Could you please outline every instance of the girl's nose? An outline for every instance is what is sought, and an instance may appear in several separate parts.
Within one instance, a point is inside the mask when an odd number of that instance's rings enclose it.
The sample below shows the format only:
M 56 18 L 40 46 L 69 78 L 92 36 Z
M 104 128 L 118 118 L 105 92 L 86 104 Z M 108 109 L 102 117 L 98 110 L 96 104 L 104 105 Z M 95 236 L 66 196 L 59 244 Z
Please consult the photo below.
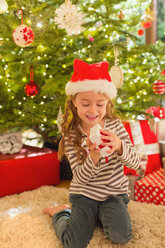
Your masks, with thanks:
M 94 113 L 96 109 L 95 105 L 93 104 L 91 104 L 90 107 L 90 112 Z

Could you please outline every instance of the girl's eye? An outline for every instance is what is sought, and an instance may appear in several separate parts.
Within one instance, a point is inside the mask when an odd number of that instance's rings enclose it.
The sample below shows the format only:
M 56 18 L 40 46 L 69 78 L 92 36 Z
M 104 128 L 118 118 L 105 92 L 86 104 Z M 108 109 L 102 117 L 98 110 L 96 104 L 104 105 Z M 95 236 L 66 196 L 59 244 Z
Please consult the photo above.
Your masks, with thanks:
M 100 104 L 97 104 L 98 107 L 102 107 L 104 105 Z
M 85 107 L 89 106 L 89 104 L 81 104 Z

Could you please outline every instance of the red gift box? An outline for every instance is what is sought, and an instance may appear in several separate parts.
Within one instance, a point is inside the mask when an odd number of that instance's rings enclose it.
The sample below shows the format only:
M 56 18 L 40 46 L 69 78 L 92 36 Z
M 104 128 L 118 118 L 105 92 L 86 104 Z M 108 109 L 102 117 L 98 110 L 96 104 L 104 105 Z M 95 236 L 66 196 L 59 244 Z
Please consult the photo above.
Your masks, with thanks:
M 157 205 L 165 205 L 165 175 L 163 170 L 162 168 L 146 176 L 140 180 L 135 182 L 135 200 L 137 201 L 149 203 L 153 203 Z
M 7 155 L 0 154 L 0 196 L 10 195 L 11 194 L 20 193 L 27 190 L 31 190 L 44 185 L 57 185 L 60 181 L 60 169 L 59 162 L 57 156 L 57 152 L 47 148 L 39 148 L 27 146 L 23 146 L 20 152 L 15 154 Z
M 147 175 L 158 169 L 162 167 L 160 153 L 159 148 L 159 144 L 158 144 L 156 135 L 152 131 L 149 125 L 148 120 L 141 120 L 139 121 L 129 122 L 125 122 L 124 124 L 125 128 L 128 133 L 133 144 L 136 147 L 137 153 L 143 155 L 141 154 L 147 155 L 148 160 L 146 165 L 145 174 L 146 175 Z

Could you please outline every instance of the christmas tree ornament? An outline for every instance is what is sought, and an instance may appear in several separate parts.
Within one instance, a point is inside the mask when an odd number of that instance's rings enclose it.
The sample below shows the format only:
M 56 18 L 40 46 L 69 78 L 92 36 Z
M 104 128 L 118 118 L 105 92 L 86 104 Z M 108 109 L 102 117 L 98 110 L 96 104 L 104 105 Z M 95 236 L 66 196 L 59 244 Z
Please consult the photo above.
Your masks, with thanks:
M 122 20 L 124 19 L 124 15 L 121 9 L 119 15 L 118 13 L 118 17 L 121 21 Z
M 90 43 L 91 42 L 95 41 L 94 40 L 94 39 L 91 35 L 89 38 Z
M 84 16 L 85 18 L 84 13 L 83 13 L 74 5 L 68 0 L 65 0 L 65 3 L 60 6 L 60 8 L 56 9 L 55 13 L 56 15 L 56 17 L 54 19 L 55 23 L 57 24 L 59 29 L 65 29 L 68 35 L 77 34 L 78 34 L 84 30 L 84 27 L 81 25 L 85 23 Z
M 114 46 L 113 51 L 114 51 L 115 63 L 114 63 L 115 65 L 111 67 L 109 73 L 112 81 L 116 87 L 117 89 L 121 87 L 123 83 L 123 73 L 121 69 L 117 66 L 117 59 L 119 55 L 119 49 L 118 51 L 117 47 Z
M 152 21 L 148 20 L 143 21 L 141 22 L 141 26 L 146 29 L 150 28 L 152 24 Z
M 145 17 L 150 20 L 154 20 L 154 11 L 150 9 L 152 8 L 148 7 L 145 12 Z
M 16 44 L 17 45 L 21 47 L 26 47 L 31 45 L 31 44 L 34 40 L 34 33 L 32 29 L 28 26 L 24 24 L 23 23 L 23 13 L 21 8 L 22 24 L 17 27 L 13 30 L 13 39 Z
M 61 125 L 63 121 L 63 115 L 62 110 L 60 105 L 59 111 L 57 117 L 57 126 L 60 133 L 62 132 L 62 128 Z
M 7 0 L 0 0 L 0 14 L 1 14 L 5 13 L 8 9 L 8 5 L 6 1 Z
M 38 86 L 33 80 L 34 74 L 33 70 L 33 66 L 31 66 L 30 69 L 30 81 L 25 87 L 25 91 L 27 95 L 28 96 L 33 97 L 37 95 L 39 91 L 39 87 Z
M 140 28 L 137 33 L 138 33 L 139 36 L 142 36 L 144 34 L 144 30 Z
M 165 82 L 162 81 L 162 80 L 158 80 L 153 83 L 153 87 L 152 88 L 155 94 L 160 94 L 160 95 L 164 93 L 165 91 Z
M 115 84 L 116 88 L 120 88 L 122 86 L 123 82 L 123 73 L 121 69 L 117 66 L 112 66 L 110 69 L 109 73 L 111 77 L 112 82 Z
M 21 47 L 25 47 L 30 46 L 34 39 L 34 33 L 32 29 L 29 26 L 22 24 L 20 25 L 14 29 L 13 33 L 13 37 L 14 41 L 16 44 L 17 45 Z
M 161 73 L 161 75 L 165 75 L 165 68 Z
M 152 24 L 152 22 L 154 19 L 154 15 L 153 10 L 152 12 L 150 8 L 147 8 L 147 9 L 144 14 L 141 18 L 142 19 L 141 26 L 146 29 L 150 28 Z

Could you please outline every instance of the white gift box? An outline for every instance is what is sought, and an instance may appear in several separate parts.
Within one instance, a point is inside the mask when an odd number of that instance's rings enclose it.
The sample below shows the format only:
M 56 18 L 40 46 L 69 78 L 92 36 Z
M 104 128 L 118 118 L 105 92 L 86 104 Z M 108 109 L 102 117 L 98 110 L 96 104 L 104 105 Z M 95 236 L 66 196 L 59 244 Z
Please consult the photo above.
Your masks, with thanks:
M 106 146 L 104 147 L 100 146 L 103 141 L 102 141 L 100 137 L 101 133 L 100 135 L 100 130 L 102 129 L 100 125 L 98 124 L 97 124 L 91 128 L 90 129 L 90 134 L 89 139 L 90 139 L 92 143 L 96 143 L 96 148 L 98 148 L 96 149 L 101 148 L 100 153 L 103 157 L 109 156 L 109 153 L 106 152 L 109 151 L 110 149 L 110 147 Z

